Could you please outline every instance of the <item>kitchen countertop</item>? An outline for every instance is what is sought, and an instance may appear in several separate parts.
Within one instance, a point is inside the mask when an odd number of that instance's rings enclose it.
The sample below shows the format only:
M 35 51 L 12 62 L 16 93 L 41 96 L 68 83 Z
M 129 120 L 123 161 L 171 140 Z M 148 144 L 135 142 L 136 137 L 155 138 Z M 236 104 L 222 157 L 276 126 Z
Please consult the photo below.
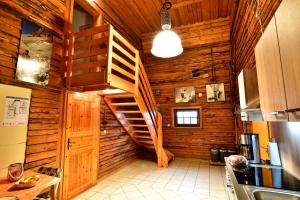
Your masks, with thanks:
M 229 158 L 225 158 L 226 167 L 231 180 L 234 188 L 235 194 L 237 198 L 237 199 L 242 200 L 251 200 L 246 191 L 243 185 L 239 184 L 238 183 L 236 178 L 234 174 L 232 166 L 229 164 L 228 159 Z
M 256 190 L 264 191 L 268 191 L 278 193 L 285 193 L 294 194 L 300 197 L 300 191 L 298 190 L 299 186 L 299 182 L 298 180 L 298 185 L 295 186 L 289 189 L 293 189 L 291 190 L 279 189 L 275 188 L 268 188 L 264 186 L 247 185 L 239 183 L 238 178 L 239 180 L 239 176 L 237 179 L 235 172 L 234 172 L 232 167 L 229 163 L 228 158 L 225 158 L 226 167 L 227 171 L 232 183 L 236 197 L 239 200 L 255 200 L 254 196 L 253 195 L 253 191 L 258 191 Z M 260 165 L 252 164 L 251 166 L 255 167 L 270 168 L 278 169 L 282 169 L 281 167 L 277 167 L 266 165 Z

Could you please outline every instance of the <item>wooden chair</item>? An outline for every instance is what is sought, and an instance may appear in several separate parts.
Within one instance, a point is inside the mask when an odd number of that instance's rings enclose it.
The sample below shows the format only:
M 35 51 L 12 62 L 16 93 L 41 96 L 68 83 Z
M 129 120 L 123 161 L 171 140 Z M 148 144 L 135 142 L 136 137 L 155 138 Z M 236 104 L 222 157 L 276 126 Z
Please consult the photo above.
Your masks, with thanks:
M 53 176 L 59 178 L 61 178 L 62 172 L 63 170 L 60 168 L 58 168 L 48 167 L 43 166 L 38 169 L 38 173 L 44 174 L 46 175 Z M 55 198 L 53 199 L 56 199 L 57 195 L 58 188 L 59 186 L 59 182 L 55 187 L 54 191 L 51 191 L 48 189 L 44 191 L 33 200 L 47 200 L 51 198 L 49 197 L 53 195 Z

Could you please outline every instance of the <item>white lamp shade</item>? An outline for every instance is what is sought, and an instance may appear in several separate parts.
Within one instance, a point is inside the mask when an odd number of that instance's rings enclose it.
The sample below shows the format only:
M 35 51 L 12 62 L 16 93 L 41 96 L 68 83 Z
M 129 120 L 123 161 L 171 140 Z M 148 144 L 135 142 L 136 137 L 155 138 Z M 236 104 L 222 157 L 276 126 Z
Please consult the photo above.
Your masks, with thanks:
M 163 58 L 167 58 L 174 57 L 182 53 L 183 51 L 181 40 L 178 35 L 174 32 L 169 30 L 163 30 L 156 35 L 153 41 L 152 50 L 151 48 L 151 53 L 155 56 Z

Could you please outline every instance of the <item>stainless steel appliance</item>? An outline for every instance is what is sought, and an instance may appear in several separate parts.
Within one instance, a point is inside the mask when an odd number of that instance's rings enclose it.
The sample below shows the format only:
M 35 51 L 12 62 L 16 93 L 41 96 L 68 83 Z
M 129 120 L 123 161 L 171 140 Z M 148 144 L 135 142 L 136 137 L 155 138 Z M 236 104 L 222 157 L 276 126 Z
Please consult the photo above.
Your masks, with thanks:
M 239 150 L 240 155 L 242 155 L 246 157 L 250 164 L 251 163 L 259 163 L 261 162 L 260 157 L 259 138 L 258 134 L 254 133 L 244 133 L 240 135 L 240 139 Z
M 294 191 L 300 191 L 300 180 L 282 168 L 280 167 L 265 166 L 255 165 L 250 165 L 247 171 L 234 171 L 235 176 L 238 183 L 239 184 L 248 185 L 267 188 L 273 188 Z

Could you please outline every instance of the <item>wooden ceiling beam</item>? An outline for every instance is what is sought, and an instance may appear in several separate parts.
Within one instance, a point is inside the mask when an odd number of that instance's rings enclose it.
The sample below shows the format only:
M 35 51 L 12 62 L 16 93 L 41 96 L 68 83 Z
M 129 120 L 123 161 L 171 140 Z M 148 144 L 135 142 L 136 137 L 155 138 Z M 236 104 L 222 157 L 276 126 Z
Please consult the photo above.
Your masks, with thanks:
M 181 7 L 193 4 L 205 1 L 203 0 L 187 0 L 185 1 L 172 4 L 172 9 L 176 9 Z

